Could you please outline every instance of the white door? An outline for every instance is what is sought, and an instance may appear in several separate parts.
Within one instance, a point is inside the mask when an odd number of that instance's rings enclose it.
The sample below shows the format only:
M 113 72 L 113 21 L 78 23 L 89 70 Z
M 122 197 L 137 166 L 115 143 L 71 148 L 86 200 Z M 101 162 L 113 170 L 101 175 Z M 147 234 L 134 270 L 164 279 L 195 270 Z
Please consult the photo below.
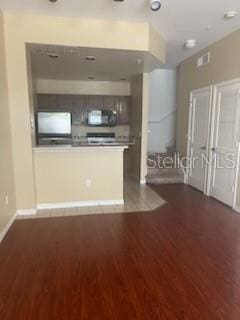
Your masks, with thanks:
M 227 84 L 225 85 L 217 86 L 215 90 L 215 99 L 213 117 L 213 133 L 211 153 L 212 159 L 212 165 L 210 193 L 211 196 L 223 202 L 228 205 L 233 206 L 234 198 L 236 173 L 237 171 L 238 162 L 239 122 L 239 104 L 240 84 Z
M 201 191 L 205 192 L 207 175 L 207 168 L 206 163 L 204 160 L 207 154 L 208 150 L 208 146 L 209 136 L 211 104 L 212 96 L 212 87 L 209 87 L 198 90 L 192 91 L 191 96 L 190 114 L 189 121 L 188 146 L 188 156 L 191 160 L 191 164 L 188 173 L 188 183 Z

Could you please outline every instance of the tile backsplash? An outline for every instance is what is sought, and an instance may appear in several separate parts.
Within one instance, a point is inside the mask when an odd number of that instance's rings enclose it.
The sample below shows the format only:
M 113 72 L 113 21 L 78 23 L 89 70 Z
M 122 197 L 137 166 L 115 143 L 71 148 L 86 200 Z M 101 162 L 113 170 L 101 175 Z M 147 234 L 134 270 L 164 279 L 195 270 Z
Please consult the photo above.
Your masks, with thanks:
M 85 125 L 74 125 L 74 123 L 72 127 L 73 137 L 74 139 L 83 138 L 85 137 L 87 133 L 88 133 L 94 132 L 115 133 L 116 137 L 121 138 L 128 138 L 130 135 L 130 129 L 129 125 L 121 125 L 114 127 L 89 127 Z

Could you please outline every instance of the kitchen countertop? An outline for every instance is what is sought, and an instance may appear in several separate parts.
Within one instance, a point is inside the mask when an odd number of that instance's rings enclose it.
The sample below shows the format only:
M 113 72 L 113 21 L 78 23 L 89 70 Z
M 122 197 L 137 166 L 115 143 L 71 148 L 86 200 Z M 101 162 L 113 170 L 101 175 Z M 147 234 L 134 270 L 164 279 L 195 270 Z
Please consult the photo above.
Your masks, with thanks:
M 57 151 L 65 152 L 98 151 L 102 150 L 111 151 L 122 151 L 129 148 L 130 146 L 135 144 L 135 140 L 123 139 L 116 138 L 115 140 L 97 141 L 90 141 L 86 138 L 75 141 L 71 143 L 65 143 L 65 144 L 61 142 L 63 140 L 56 141 L 56 143 L 52 142 L 53 143 L 46 143 L 39 145 L 38 145 L 33 148 L 34 152 L 59 152 Z
M 97 143 L 99 144 L 93 143 L 85 144 L 81 144 L 77 143 L 79 144 L 71 144 L 61 145 L 57 144 L 47 145 L 41 145 L 34 147 L 33 146 L 33 151 L 36 152 L 75 152 L 102 151 L 124 151 L 124 150 L 129 148 L 129 144 L 125 143 L 105 143 L 107 144 L 101 143 Z
M 36 148 L 41 147 L 76 147 L 74 148 L 81 147 L 91 147 L 102 146 L 100 147 L 107 146 L 128 146 L 133 145 L 135 144 L 135 140 L 125 140 L 127 139 L 122 140 L 118 139 L 106 141 L 89 141 L 86 139 L 81 139 L 83 140 L 73 141 L 72 144 L 69 140 L 67 143 L 62 143 L 61 144 L 62 140 L 56 141 L 55 144 L 53 140 L 52 143 L 48 141 L 48 142 L 37 145 Z

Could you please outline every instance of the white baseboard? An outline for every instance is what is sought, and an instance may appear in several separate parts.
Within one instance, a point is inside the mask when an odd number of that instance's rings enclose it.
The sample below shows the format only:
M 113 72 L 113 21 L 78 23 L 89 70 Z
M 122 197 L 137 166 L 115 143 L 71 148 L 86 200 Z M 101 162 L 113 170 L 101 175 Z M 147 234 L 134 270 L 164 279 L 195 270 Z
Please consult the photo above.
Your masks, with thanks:
M 183 166 L 180 160 L 180 163 L 178 160 L 178 165 L 179 165 L 181 170 L 183 174 L 184 180 L 183 179 L 184 184 L 188 184 L 188 172 L 186 172 L 186 170 Z
M 238 206 L 236 206 L 232 209 L 238 213 L 240 213 L 240 207 Z
M 17 215 L 36 215 L 37 213 L 37 209 L 21 209 L 17 210 Z
M 122 205 L 124 204 L 124 200 L 122 199 L 118 200 L 109 200 L 89 201 L 82 201 L 54 203 L 46 203 L 38 204 L 37 207 L 38 210 L 50 209 L 54 209 L 73 208 L 81 207 L 98 206 L 105 206 Z
M 17 213 L 15 213 L 10 219 L 6 226 L 4 228 L 0 233 L 0 242 L 2 241 L 11 227 L 15 220 L 17 215 Z
M 184 173 L 184 184 L 188 184 L 188 174 Z

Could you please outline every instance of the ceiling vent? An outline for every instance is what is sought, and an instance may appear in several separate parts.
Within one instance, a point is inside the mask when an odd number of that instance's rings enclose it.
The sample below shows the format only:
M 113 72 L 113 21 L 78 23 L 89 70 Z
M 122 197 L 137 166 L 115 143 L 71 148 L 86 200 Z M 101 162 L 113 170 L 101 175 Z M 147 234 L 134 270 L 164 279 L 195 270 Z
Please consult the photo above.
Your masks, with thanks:
M 81 48 L 75 47 L 56 46 L 52 45 L 53 46 L 46 45 L 40 46 L 42 45 L 35 45 L 31 46 L 31 52 L 36 55 L 59 55 L 81 55 Z M 96 57 L 88 56 L 91 58 L 95 58 Z
M 210 52 L 207 52 L 209 53 L 203 55 L 199 58 L 198 58 L 197 62 L 197 66 L 198 68 L 208 64 L 210 63 Z

